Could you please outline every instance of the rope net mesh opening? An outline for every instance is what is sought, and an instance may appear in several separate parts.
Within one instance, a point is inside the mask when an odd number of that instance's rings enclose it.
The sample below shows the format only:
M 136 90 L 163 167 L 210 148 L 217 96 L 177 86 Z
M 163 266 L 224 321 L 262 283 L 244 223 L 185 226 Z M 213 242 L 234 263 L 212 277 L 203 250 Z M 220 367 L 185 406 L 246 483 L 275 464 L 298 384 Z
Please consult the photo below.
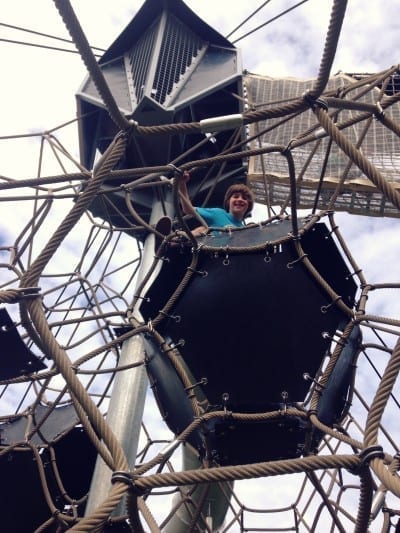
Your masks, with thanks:
M 296 209 L 305 210 L 304 216 L 327 220 L 348 262 L 357 286 L 357 300 L 348 320 L 361 326 L 363 336 L 344 417 L 339 426 L 327 430 L 316 455 L 226 468 L 205 464 L 199 469 L 182 469 L 182 445 L 173 446 L 169 455 L 161 453 L 176 440 L 158 413 L 150 387 L 147 392 L 134 477 L 127 479 L 127 457 L 109 429 L 106 417 L 117 373 L 144 366 L 143 360 L 127 369 L 118 368 L 123 342 L 139 332 L 156 336 L 159 317 L 152 323 L 143 323 L 132 317 L 132 305 L 143 295 L 136 293 L 143 253 L 142 232 L 156 235 L 155 225 L 146 225 L 132 210 L 121 228 L 91 215 L 87 207 L 95 196 L 104 194 L 112 204 L 112 194 L 100 188 L 102 179 L 112 173 L 123 152 L 124 135 L 120 135 L 93 172 L 83 168 L 54 136 L 43 132 L 37 145 L 41 171 L 35 178 L 28 174 L 0 176 L 2 215 L 0 250 L 0 303 L 8 312 L 23 343 L 47 368 L 31 374 L 17 367 L 14 377 L 1 380 L 0 456 L 3 465 L 16 465 L 19 457 L 29 457 L 45 511 L 36 531 L 59 528 L 91 532 L 115 521 L 126 526 L 141 522 L 145 530 L 162 531 L 182 509 L 190 518 L 192 531 L 213 530 L 204 504 L 209 484 L 220 484 L 220 491 L 226 493 L 227 511 L 221 531 L 279 530 L 316 531 L 323 527 L 338 531 L 365 530 L 371 518 L 371 530 L 395 531 L 399 509 L 399 431 L 395 422 L 399 413 L 399 283 L 386 279 L 384 265 L 369 277 L 368 266 L 357 265 L 334 220 L 348 221 L 341 213 L 335 219 L 334 210 L 357 214 L 360 233 L 371 230 L 386 217 L 398 218 L 399 109 L 395 84 L 390 95 L 381 91 L 385 75 L 364 78 L 341 74 L 331 77 L 321 97 L 327 100 L 345 95 L 343 109 L 336 100 L 327 112 L 337 130 L 315 109 L 285 106 L 300 100 L 315 80 L 280 80 L 248 74 L 244 78 L 248 101 L 248 150 L 240 156 L 249 160 L 248 179 L 259 205 L 265 205 L 283 217 L 296 217 Z M 79 428 L 118 475 L 110 485 L 110 495 L 91 516 L 83 516 L 88 494 L 72 494 L 59 447 L 72 428 Z M 309 403 L 297 407 L 317 429 L 321 429 L 312 408 L 314 395 L 322 385 L 334 354 L 346 340 L 345 332 L 338 331 L 324 360 Z M 142 185 L 171 191 L 169 180 L 161 181 L 146 168 L 133 169 Z M 19 153 L 33 148 L 30 137 L 0 139 Z M 296 171 L 294 184 L 282 155 L 284 146 L 292 154 Z M 126 515 L 110 516 L 127 492 Z M 68 456 L 69 470 L 79 475 L 79 454 Z M 60 419 L 61 411 L 66 417 L 61 429 L 51 429 L 50 419 Z M 4 365 L 12 364 L 12 349 L 0 354 Z M 123 184 L 115 187 L 125 196 L 128 209 L 133 207 Z M 194 411 L 203 416 L 201 398 L 194 398 Z M 194 385 L 186 369 L 178 368 L 191 389 Z M 137 73 L 136 92 L 143 85 L 144 73 Z M 161 252 L 175 234 L 164 235 Z M 321 126 L 331 127 L 329 135 L 319 136 Z M 162 261 L 162 254 L 156 254 L 150 270 Z M 161 174 L 171 172 L 167 165 L 156 170 Z M 379 114 L 377 103 L 384 107 L 385 120 Z M 391 80 L 394 72 L 388 68 L 386 79 Z M 358 151 L 342 150 L 346 143 Z M 184 125 L 174 124 L 176 134 Z M 227 154 L 212 161 L 219 164 Z M 141 54 L 146 43 L 137 45 Z M 222 248 L 215 253 L 230 254 Z M 2 326 L 2 336 L 10 329 Z M 377 504 L 371 507 L 372 494 Z M 185 430 L 179 438 L 186 440 Z

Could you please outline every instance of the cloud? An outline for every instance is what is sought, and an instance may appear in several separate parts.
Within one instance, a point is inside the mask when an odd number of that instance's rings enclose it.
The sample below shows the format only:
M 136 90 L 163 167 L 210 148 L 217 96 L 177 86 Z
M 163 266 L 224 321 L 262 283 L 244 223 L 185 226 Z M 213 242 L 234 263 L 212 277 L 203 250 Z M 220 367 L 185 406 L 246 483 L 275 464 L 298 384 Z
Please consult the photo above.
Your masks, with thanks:
M 0 135 L 20 134 L 48 130 L 74 118 L 76 114 L 74 95 L 86 76 L 86 70 L 79 55 L 0 42 L 2 73 L 2 115 Z M 252 72 L 274 76 L 315 77 L 318 72 L 333 2 L 310 0 L 291 13 L 271 23 L 237 43 L 243 53 L 243 66 Z M 397 27 L 398 6 L 396 1 L 385 2 L 383 7 L 381 0 L 352 0 L 349 4 L 332 71 L 376 72 L 398 62 L 399 38 Z M 397 264 L 400 241 L 397 220 L 360 217 L 338 214 L 337 219 L 354 256 L 369 282 L 394 281 L 399 279 Z M 125 0 L 87 2 L 75 0 L 72 4 L 91 45 L 107 48 L 126 26 L 142 3 Z M 2 0 L 2 18 L 4 22 L 68 38 L 68 34 L 53 3 L 41 0 Z M 188 5 L 224 36 L 261 5 L 260 0 L 237 2 L 230 0 L 189 0 Z M 0 173 L 14 178 L 35 177 L 41 164 L 38 154 L 38 139 L 0 140 Z M 278 483 L 275 478 L 262 486 L 248 482 L 237 488 L 240 497 L 255 507 L 278 506 L 282 500 L 289 500 L 295 491 L 291 490 L 292 478 Z M 398 291 L 372 293 L 367 307 L 383 316 L 400 316 Z M 69 239 L 54 260 L 54 273 L 77 265 L 84 241 L 87 237 L 87 228 L 78 235 L 81 241 L 78 245 Z M 21 219 L 16 216 L 15 203 L 2 202 L 2 243 L 9 242 L 22 230 Z M 245 27 L 234 34 L 233 39 L 260 25 L 289 7 L 293 2 L 277 1 L 268 3 Z M 59 133 L 66 147 L 78 158 L 77 127 L 73 125 Z M 37 235 L 37 247 L 31 251 L 34 256 L 54 230 L 54 222 Z M 60 170 L 46 156 L 46 164 L 39 169 L 44 175 L 57 174 Z M 27 40 L 27 36 L 1 27 L 2 37 Z M 159 417 L 150 401 L 148 419 L 151 428 L 157 426 Z M 363 390 L 369 382 L 369 368 L 365 365 L 360 372 L 360 386 Z M 26 216 L 34 211 L 34 203 L 25 202 L 23 209 Z M 121 245 L 121 258 L 132 250 L 126 242 Z M 29 36 L 36 42 L 51 42 L 42 38 Z M 65 214 L 57 211 L 57 223 Z M 164 425 L 159 433 L 167 433 Z M 374 377 L 374 386 L 380 381 Z

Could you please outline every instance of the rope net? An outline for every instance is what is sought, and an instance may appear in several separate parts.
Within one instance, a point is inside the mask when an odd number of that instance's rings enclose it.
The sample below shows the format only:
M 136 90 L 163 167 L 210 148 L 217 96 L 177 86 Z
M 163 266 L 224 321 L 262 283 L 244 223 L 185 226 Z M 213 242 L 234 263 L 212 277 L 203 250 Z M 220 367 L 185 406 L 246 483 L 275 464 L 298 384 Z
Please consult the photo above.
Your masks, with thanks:
M 325 135 L 311 109 L 288 120 L 282 121 L 282 117 L 259 121 L 250 125 L 250 132 L 256 139 L 250 144 L 253 148 L 271 145 L 285 144 L 289 139 L 293 144 L 293 155 L 298 175 L 298 206 L 311 209 L 315 201 L 315 188 L 323 173 L 322 190 L 319 202 L 320 208 L 327 208 L 340 181 L 341 186 L 336 196 L 334 206 L 335 210 L 371 216 L 385 216 L 398 217 L 398 211 L 376 188 L 373 184 L 342 150 Z M 360 110 L 363 105 L 375 105 L 384 98 L 395 95 L 398 73 L 387 71 L 382 77 L 378 75 L 352 75 L 341 73 L 329 78 L 326 88 L 327 102 L 330 95 L 361 105 L 358 110 L 347 101 L 331 112 L 334 121 L 354 147 L 358 147 L 366 157 L 386 178 L 397 190 L 399 171 L 399 137 L 391 134 L 379 120 L 366 120 Z M 312 89 L 314 80 L 301 80 L 293 78 L 277 79 L 248 73 L 245 79 L 250 109 L 265 110 L 293 101 Z M 280 206 L 288 193 L 288 174 L 283 161 L 275 152 L 252 158 L 249 168 L 249 176 L 259 201 L 264 203 L 267 197 L 272 204 Z M 400 109 L 397 104 L 386 110 L 385 115 L 396 124 L 399 120 Z M 263 169 L 267 169 L 268 179 L 264 182 Z M 328 158 L 324 166 L 327 153 Z
M 125 147 L 128 130 L 122 129 L 92 171 L 81 167 L 53 132 L 3 140 L 17 153 L 38 146 L 38 176 L 0 176 L 2 219 L 0 251 L 0 302 L 12 320 L 1 325 L 3 337 L 16 330 L 32 356 L 24 368 L 13 362 L 14 344 L 1 354 L 3 367 L 12 374 L 1 380 L 0 456 L 4 473 L 18 467 L 20 457 L 28 458 L 45 511 L 35 531 L 100 531 L 118 525 L 137 531 L 165 531 L 182 508 L 188 518 L 187 531 L 213 531 L 212 519 L 203 504 L 213 486 L 218 485 L 227 509 L 222 531 L 317 531 L 327 527 L 332 531 L 395 531 L 398 527 L 400 484 L 397 472 L 399 466 L 398 389 L 400 323 L 393 304 L 393 314 L 382 312 L 384 301 L 397 301 L 400 284 L 384 278 L 369 280 L 348 249 L 336 221 L 335 210 L 398 217 L 398 91 L 385 95 L 384 88 L 393 80 L 394 68 L 372 76 L 349 77 L 342 74 L 329 79 L 318 95 L 314 89 L 324 81 L 323 70 L 319 78 L 311 83 L 247 76 L 248 108 L 243 121 L 250 142 L 235 158 L 249 159 L 249 180 L 258 202 L 267 205 L 268 214 L 260 225 L 282 218 L 297 219 L 298 209 L 313 222 L 325 219 L 357 283 L 357 303 L 350 309 L 332 293 L 332 305 L 342 306 L 351 326 L 360 325 L 363 335 L 344 415 L 338 426 L 326 427 L 316 416 L 315 405 L 332 369 L 331 363 L 347 339 L 349 329 L 332 338 L 306 402 L 289 407 L 324 434 L 317 453 L 291 459 L 223 467 L 204 461 L 200 468 L 182 468 L 182 454 L 189 435 L 209 416 L 225 417 L 227 412 L 204 413 L 200 399 L 193 397 L 193 421 L 180 435 L 173 435 L 160 418 L 150 387 L 147 392 L 134 468 L 108 423 L 107 416 L 114 383 L 119 374 L 145 368 L 143 358 L 119 367 L 124 343 L 145 333 L 164 343 L 157 329 L 164 317 L 161 313 L 150 323 L 142 322 L 133 312 L 147 277 L 163 260 L 163 252 L 174 237 L 189 243 L 195 259 L 199 251 L 186 225 L 165 235 L 159 235 L 155 224 L 146 224 L 132 207 L 132 199 L 141 186 L 176 193 L 176 180 L 171 179 L 171 167 L 131 169 L 126 183 L 114 186 L 124 195 L 129 216 L 123 215 L 124 227 L 116 227 L 92 215 L 88 207 L 95 196 L 102 195 L 106 204 L 113 202 L 101 185 L 106 177 L 123 175 L 115 169 Z M 91 486 L 71 488 L 71 477 L 78 477 L 89 455 L 60 450 L 60 445 L 73 428 L 84 434 L 111 470 L 107 496 L 89 513 L 84 513 Z M 11 496 L 1 513 L 13 506 L 22 512 L 29 495 L 13 477 L 8 478 Z M 144 251 L 142 235 L 162 237 L 148 272 L 140 274 Z M 189 371 L 176 365 L 176 371 L 189 391 L 195 386 Z M 221 164 L 232 155 L 226 152 L 204 163 Z M 136 135 L 159 133 L 158 129 L 135 127 Z M 188 125 L 170 125 L 170 132 L 183 131 Z M 258 416 L 283 417 L 285 412 L 267 413 Z M 195 167 L 198 162 L 189 160 L 181 169 Z M 212 250 L 225 256 L 235 251 L 223 249 Z M 114 512 L 124 497 L 123 512 Z M 320 182 L 321 186 L 310 188 L 308 181 Z M 30 373 L 29 364 L 40 365 Z M 289 162 L 294 157 L 296 174 Z M 185 275 L 194 275 L 195 265 Z M 285 94 L 288 85 L 296 89 Z M 311 86 L 307 99 L 302 95 Z M 320 281 L 318 272 L 309 271 Z

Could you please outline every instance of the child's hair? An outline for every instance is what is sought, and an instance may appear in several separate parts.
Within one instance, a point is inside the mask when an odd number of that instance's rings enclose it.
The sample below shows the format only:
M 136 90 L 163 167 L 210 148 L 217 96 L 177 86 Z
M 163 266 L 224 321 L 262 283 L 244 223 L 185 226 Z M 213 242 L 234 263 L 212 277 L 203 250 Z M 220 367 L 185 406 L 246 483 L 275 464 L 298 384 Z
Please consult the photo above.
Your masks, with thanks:
M 247 185 L 238 183 L 230 186 L 227 190 L 225 194 L 223 205 L 225 210 L 229 212 L 229 201 L 232 195 L 238 192 L 242 193 L 249 203 L 248 208 L 245 214 L 246 215 L 252 211 L 254 204 L 254 195 L 251 189 Z

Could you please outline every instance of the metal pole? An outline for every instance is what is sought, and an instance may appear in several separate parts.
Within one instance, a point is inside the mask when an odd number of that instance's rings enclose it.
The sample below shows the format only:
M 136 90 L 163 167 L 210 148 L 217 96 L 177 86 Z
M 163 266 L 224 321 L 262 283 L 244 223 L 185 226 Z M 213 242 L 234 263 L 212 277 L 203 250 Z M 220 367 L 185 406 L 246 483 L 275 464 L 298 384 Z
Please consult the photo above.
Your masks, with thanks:
M 116 374 L 108 411 L 106 419 L 109 426 L 121 444 L 128 460 L 129 469 L 133 469 L 136 458 L 148 383 L 144 366 L 139 366 Z M 229 507 L 229 503 L 233 488 L 233 483 L 211 483 L 206 497 L 203 501 L 201 490 L 196 490 L 191 497 L 195 508 L 202 500 L 202 512 L 206 517 L 207 525 L 213 530 L 221 526 Z M 85 515 L 89 516 L 107 497 L 111 484 L 111 471 L 102 459 L 98 457 L 92 479 Z M 119 366 L 126 365 L 142 361 L 144 357 L 144 348 L 141 336 L 134 336 L 123 343 Z M 166 533 L 185 533 L 191 521 L 192 513 L 183 505 L 179 507 L 166 529 Z M 155 238 L 152 233 L 146 240 L 143 251 L 142 261 L 137 283 L 139 285 L 148 271 L 154 259 Z M 200 468 L 201 464 L 195 451 L 189 446 L 185 446 L 182 453 L 183 462 L 182 466 L 183 470 Z M 165 213 L 164 208 L 171 214 L 173 209 L 172 202 L 164 203 L 163 207 L 159 201 L 154 203 L 150 223 L 155 224 Z M 115 516 L 125 515 L 124 498 L 112 514 Z M 191 491 L 192 487 L 186 486 L 182 488 L 183 493 Z M 174 503 L 177 504 L 183 498 L 178 493 Z M 148 282 L 149 287 L 159 272 L 155 271 L 153 275 L 153 279 Z M 137 318 L 141 319 L 137 309 L 133 311 Z
M 208 486 L 200 484 L 195 491 L 193 486 L 187 485 L 181 487 L 181 491 L 176 494 L 173 500 L 174 507 L 176 510 L 165 528 L 165 533 L 186 533 L 190 529 L 192 522 L 192 518 L 198 506 L 201 506 L 201 512 L 207 525 L 211 531 L 219 531 L 225 519 L 230 503 L 230 499 L 233 492 L 233 482 L 222 482 L 218 483 L 209 483 Z M 189 470 L 200 469 L 202 465 L 198 458 L 197 452 L 190 446 L 186 445 L 183 449 L 182 454 L 182 466 L 183 470 Z M 200 531 L 205 531 L 202 521 L 198 520 L 197 524 Z M 206 490 L 206 495 L 203 494 L 203 490 Z M 190 504 L 188 496 L 190 494 Z
M 106 421 L 120 443 L 126 455 L 130 469 L 134 468 L 148 383 L 146 372 L 143 365 L 116 373 L 108 410 Z M 93 475 L 85 515 L 90 515 L 107 497 L 111 484 L 111 471 L 102 459 L 98 456 Z M 135 335 L 123 343 L 119 362 L 120 366 L 128 365 L 142 361 L 144 357 L 144 348 L 142 338 Z M 154 259 L 155 236 L 150 233 L 145 242 L 140 270 L 138 274 L 137 286 L 141 283 Z M 153 206 L 150 221 L 154 225 L 165 212 L 163 207 L 167 206 L 168 210 L 172 212 L 172 202 L 162 205 L 160 201 L 156 201 Z M 124 513 L 124 501 L 122 501 L 113 513 L 116 517 Z M 141 319 L 138 311 L 134 310 L 136 318 Z

